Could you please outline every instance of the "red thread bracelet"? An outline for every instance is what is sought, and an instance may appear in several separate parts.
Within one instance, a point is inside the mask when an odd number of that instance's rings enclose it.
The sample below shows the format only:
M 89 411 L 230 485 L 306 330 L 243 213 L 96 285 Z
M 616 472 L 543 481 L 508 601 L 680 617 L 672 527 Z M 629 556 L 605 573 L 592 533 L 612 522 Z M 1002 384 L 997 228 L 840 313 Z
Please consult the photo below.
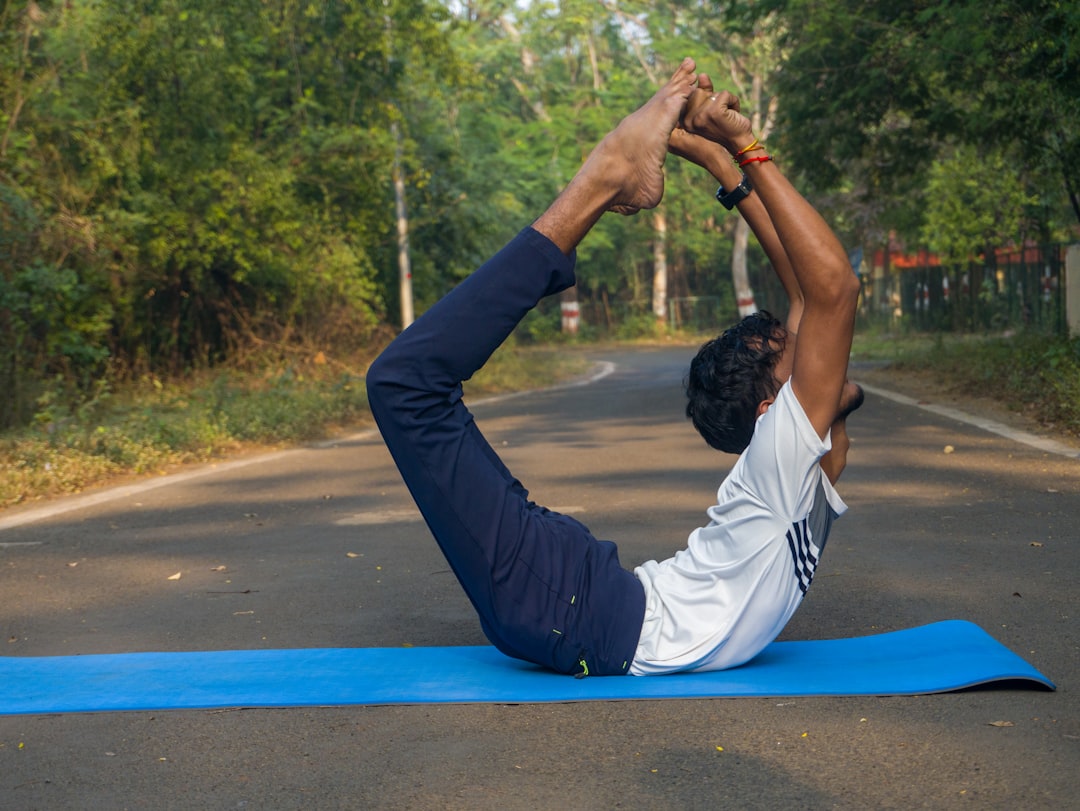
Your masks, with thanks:
M 772 157 L 768 155 L 763 156 L 757 156 L 748 158 L 738 163 L 738 166 L 741 168 L 751 163 L 772 161 Z

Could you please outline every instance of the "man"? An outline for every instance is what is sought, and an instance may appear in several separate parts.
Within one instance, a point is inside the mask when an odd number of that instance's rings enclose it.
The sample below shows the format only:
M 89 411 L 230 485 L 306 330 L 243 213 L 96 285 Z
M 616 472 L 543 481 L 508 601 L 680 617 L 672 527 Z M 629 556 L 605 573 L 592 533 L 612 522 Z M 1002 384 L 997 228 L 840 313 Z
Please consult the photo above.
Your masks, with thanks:
M 644 674 L 725 667 L 746 662 L 777 635 L 801 599 L 832 517 L 844 508 L 818 462 L 830 452 L 830 430 L 856 397 L 845 381 L 858 287 L 832 232 L 757 146 L 734 96 L 714 93 L 707 76 L 695 74 L 695 61 L 686 58 L 663 89 L 604 138 L 548 211 L 402 333 L 374 363 L 368 373 L 369 402 L 381 432 L 424 518 L 479 615 L 485 635 L 501 652 L 565 673 L 588 675 Z M 762 398 L 750 408 L 737 409 L 729 424 L 749 423 L 754 437 L 720 492 L 721 502 L 710 510 L 712 524 L 691 534 L 688 548 L 663 563 L 650 562 L 633 573 L 621 568 L 614 543 L 596 540 L 581 523 L 535 504 L 487 443 L 461 400 L 461 383 L 477 371 L 536 302 L 573 284 L 574 249 L 606 210 L 629 214 L 658 205 L 663 193 L 663 163 L 670 144 L 671 148 L 708 167 L 720 148 L 740 158 L 760 198 L 758 225 L 772 229 L 801 291 L 800 343 L 771 321 L 765 332 L 732 341 L 736 351 L 778 348 L 760 368 Z M 708 409 L 699 404 L 689 409 L 696 422 L 708 423 Z M 799 533 L 797 552 L 786 538 Z

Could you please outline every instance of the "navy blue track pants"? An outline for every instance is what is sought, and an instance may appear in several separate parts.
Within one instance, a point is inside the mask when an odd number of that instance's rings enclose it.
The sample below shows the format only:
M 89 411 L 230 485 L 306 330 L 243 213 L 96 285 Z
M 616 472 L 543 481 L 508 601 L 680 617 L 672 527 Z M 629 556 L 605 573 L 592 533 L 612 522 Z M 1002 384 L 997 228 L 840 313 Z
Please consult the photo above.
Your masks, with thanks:
M 614 543 L 596 540 L 582 523 L 534 504 L 484 438 L 462 400 L 461 383 L 477 371 L 539 300 L 574 284 L 574 262 L 545 237 L 529 227 L 398 336 L 369 368 L 367 386 L 370 407 L 394 460 L 431 531 L 479 615 L 485 635 L 502 653 L 568 674 L 625 675 L 636 649 L 644 612 L 644 591 L 634 575 L 620 566 Z

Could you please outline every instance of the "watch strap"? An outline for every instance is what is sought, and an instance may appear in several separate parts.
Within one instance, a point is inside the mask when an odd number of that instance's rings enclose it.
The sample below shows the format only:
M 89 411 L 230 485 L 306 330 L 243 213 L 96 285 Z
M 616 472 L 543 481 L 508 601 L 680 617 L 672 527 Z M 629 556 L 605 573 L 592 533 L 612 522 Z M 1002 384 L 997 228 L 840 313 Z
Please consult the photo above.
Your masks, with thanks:
M 740 182 L 736 187 L 728 191 L 721 185 L 717 190 L 715 196 L 718 201 L 728 210 L 733 209 L 736 204 L 747 197 L 753 189 L 752 185 L 748 177 L 744 174 Z

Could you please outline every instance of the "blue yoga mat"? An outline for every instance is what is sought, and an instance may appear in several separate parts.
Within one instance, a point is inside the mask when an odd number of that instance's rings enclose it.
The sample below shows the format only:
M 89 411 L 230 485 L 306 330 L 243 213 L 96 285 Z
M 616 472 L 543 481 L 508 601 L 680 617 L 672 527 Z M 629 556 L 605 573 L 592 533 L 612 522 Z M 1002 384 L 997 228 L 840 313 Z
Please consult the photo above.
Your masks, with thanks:
M 891 633 L 846 639 L 773 643 L 749 664 L 727 671 L 647 677 L 596 677 L 580 679 L 555 674 L 507 657 L 486 646 L 419 648 L 313 649 L 148 653 L 47 657 L 0 657 L 0 714 L 142 710 L 452 703 L 522 703 L 681 698 L 880 695 L 909 695 L 942 692 L 1008 680 L 1055 690 L 1052 682 L 977 626 L 963 621 L 947 621 Z

